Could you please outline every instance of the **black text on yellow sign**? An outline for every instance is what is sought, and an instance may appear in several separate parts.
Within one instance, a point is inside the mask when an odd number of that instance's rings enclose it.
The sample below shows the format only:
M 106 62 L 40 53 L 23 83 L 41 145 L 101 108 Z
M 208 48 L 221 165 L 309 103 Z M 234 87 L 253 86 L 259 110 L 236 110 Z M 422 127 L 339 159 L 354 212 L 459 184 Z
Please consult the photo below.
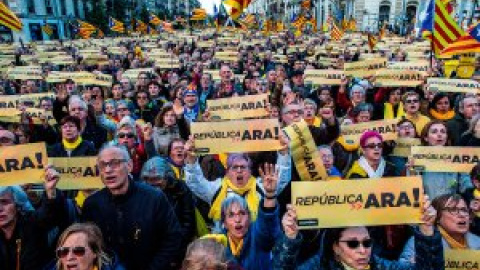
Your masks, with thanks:
M 18 185 L 30 183 L 40 183 L 43 181 L 44 173 L 44 165 L 47 161 L 46 149 L 44 143 L 36 143 L 32 144 L 29 144 L 13 146 L 4 146 L 0 147 L 0 186 L 5 186 Z

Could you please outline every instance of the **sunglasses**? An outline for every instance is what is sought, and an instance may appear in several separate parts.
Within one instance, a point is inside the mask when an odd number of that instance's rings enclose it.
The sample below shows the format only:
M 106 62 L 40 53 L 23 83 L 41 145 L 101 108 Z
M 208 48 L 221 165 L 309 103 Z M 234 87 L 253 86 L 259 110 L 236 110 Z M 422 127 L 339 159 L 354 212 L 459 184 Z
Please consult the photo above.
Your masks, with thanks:
M 415 100 L 406 100 L 406 103 L 409 104 L 417 103 L 420 101 L 417 99 L 413 99 Z
M 378 144 L 371 143 L 373 144 L 369 144 L 365 145 L 365 148 L 373 149 L 376 148 L 381 149 L 383 148 L 383 144 L 381 143 L 376 143 Z
M 86 248 L 82 246 L 78 246 L 76 247 L 61 247 L 56 250 L 56 254 L 58 258 L 65 258 L 70 252 L 70 251 L 72 252 L 74 256 L 80 257 L 84 256 L 86 252 Z
M 132 133 L 120 133 L 116 136 L 119 138 L 123 138 L 122 139 L 126 137 L 130 139 L 134 138 L 136 136 Z
M 367 239 L 362 241 L 354 240 L 343 240 L 345 241 L 340 240 L 339 242 L 347 243 L 345 244 L 351 249 L 357 249 L 360 245 L 364 247 L 365 248 L 371 248 L 373 244 L 373 242 L 371 239 Z

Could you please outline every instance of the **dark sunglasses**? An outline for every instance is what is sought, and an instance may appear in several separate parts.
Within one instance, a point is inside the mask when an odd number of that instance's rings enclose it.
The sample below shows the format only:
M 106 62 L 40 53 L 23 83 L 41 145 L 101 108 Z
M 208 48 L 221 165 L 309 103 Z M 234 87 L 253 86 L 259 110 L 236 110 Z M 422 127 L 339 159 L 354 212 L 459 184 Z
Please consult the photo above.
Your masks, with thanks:
M 356 249 L 361 245 L 365 248 L 371 248 L 373 244 L 373 242 L 371 239 L 367 239 L 363 241 L 353 240 L 343 240 L 345 241 L 340 240 L 339 242 L 347 243 L 345 244 L 351 249 Z
M 408 104 L 417 103 L 420 101 L 417 99 L 413 99 L 415 100 L 406 100 L 407 105 Z
M 70 252 L 71 251 L 75 256 L 80 257 L 84 256 L 86 252 L 86 248 L 81 246 L 76 246 L 78 247 L 61 247 L 56 250 L 56 254 L 58 258 L 65 258 Z
M 122 139 L 126 137 L 130 139 L 134 138 L 136 136 L 132 133 L 120 133 L 116 136 L 119 138 L 123 138 Z
M 373 149 L 376 148 L 381 149 L 383 148 L 383 144 L 382 143 L 372 144 L 374 143 L 365 145 L 365 148 Z

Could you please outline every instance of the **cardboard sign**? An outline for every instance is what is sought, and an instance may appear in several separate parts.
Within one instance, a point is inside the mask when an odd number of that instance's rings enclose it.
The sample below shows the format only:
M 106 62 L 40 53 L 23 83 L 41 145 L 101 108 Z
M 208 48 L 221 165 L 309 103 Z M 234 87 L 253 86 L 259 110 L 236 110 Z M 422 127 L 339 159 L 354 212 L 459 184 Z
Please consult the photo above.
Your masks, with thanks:
M 420 139 L 416 138 L 397 138 L 395 147 L 391 155 L 393 156 L 404 157 L 409 157 L 411 154 L 411 148 L 414 146 L 418 146 L 422 145 Z
M 300 177 L 302 181 L 313 181 L 326 180 L 328 176 L 311 134 L 307 124 L 303 119 L 297 123 L 293 123 L 284 129 L 285 132 L 290 139 L 290 146 L 291 154 Z
M 341 70 L 305 70 L 305 81 L 309 81 L 313 83 L 311 84 L 318 85 L 340 85 L 342 79 L 345 75 L 343 71 Z
M 415 87 L 421 85 L 423 82 L 423 77 L 421 73 L 417 71 L 408 70 L 404 70 L 400 71 L 396 70 L 383 69 L 377 71 L 375 75 L 376 77 L 375 86 L 380 87 Z
M 102 189 L 104 186 L 99 175 L 99 171 L 96 162 L 97 157 L 72 157 L 70 158 L 49 158 L 49 164 L 54 166 L 56 170 L 60 173 L 60 180 L 57 186 L 59 189 L 68 190 L 97 189 Z
M 386 120 L 372 121 L 364 123 L 345 125 L 341 125 L 341 133 L 345 139 L 348 144 L 358 143 L 361 136 L 365 131 L 370 130 L 374 130 L 380 133 L 384 141 L 389 140 L 396 140 L 397 138 L 396 126 L 398 121 L 397 119 L 389 119 L 391 120 Z
M 414 166 L 422 170 L 433 172 L 458 172 L 469 173 L 474 166 L 480 161 L 480 147 L 461 147 L 439 146 L 414 146 L 411 151 L 412 157 L 414 160 Z
M 419 71 L 424 76 L 426 76 L 429 66 L 430 66 L 429 61 L 409 61 L 407 62 L 389 62 L 387 66 L 389 68 L 387 69 L 398 70 L 408 70 Z
M 225 98 L 212 100 L 207 100 L 207 106 L 212 120 L 231 120 L 251 118 L 259 118 L 263 117 L 268 116 L 267 106 L 268 98 L 268 94 L 262 94 L 258 95 L 249 95 L 229 98 Z
M 429 90 L 434 91 L 446 92 L 461 93 L 472 93 L 476 94 L 476 93 L 480 92 L 480 83 L 474 80 L 462 79 L 435 78 L 428 78 L 427 83 L 429 86 Z
M 35 143 L 33 144 L 28 144 L 12 146 L 4 146 L 0 147 L 0 186 L 20 185 L 30 183 L 41 183 L 44 181 L 45 169 L 44 165 L 48 162 L 47 157 L 45 143 Z
M 376 59 L 372 59 L 361 61 L 354 62 L 350 63 L 345 63 L 344 66 L 344 71 L 347 76 L 359 77 L 360 78 L 367 77 L 375 75 L 376 70 L 385 68 L 386 67 L 387 59 L 385 58 L 380 58 Z
M 413 177 L 398 177 L 362 180 L 325 181 L 318 181 L 310 182 L 306 181 L 292 182 L 292 203 L 297 211 L 298 219 L 298 225 L 302 229 L 348 227 L 353 226 L 368 226 L 421 223 L 421 209 L 423 189 L 422 180 L 418 175 Z
M 244 120 L 220 122 L 193 122 L 191 125 L 191 133 L 195 140 L 195 146 L 197 153 L 202 155 L 223 153 L 240 152 L 275 151 L 281 149 L 281 147 L 278 136 L 279 136 L 280 125 L 277 119 L 260 119 L 258 120 Z
M 444 249 L 445 263 L 445 270 L 480 270 L 480 251 L 476 250 L 466 249 Z

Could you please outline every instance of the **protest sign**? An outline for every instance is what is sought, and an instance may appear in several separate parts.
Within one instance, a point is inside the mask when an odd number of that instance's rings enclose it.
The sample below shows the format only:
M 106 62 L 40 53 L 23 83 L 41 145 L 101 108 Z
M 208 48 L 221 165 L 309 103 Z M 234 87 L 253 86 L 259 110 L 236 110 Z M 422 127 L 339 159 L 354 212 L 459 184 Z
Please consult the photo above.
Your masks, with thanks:
M 104 186 L 100 177 L 98 168 L 96 164 L 96 157 L 72 157 L 68 158 L 49 158 L 49 165 L 53 165 L 60 175 L 60 180 L 57 186 L 59 189 L 68 190 L 97 189 L 103 188 Z
M 421 197 L 423 193 L 422 179 L 418 176 L 412 177 L 398 177 L 362 180 L 326 181 L 308 181 L 292 182 L 292 200 L 298 216 L 298 224 L 301 229 L 326 228 L 357 226 L 368 226 L 402 224 L 421 223 Z
M 428 78 L 427 83 L 429 87 L 429 90 L 434 91 L 444 92 L 461 93 L 472 93 L 476 94 L 476 93 L 480 92 L 480 83 L 474 80 L 464 79 L 459 79 L 437 78 Z
M 380 133 L 380 134 L 384 140 L 396 140 L 397 138 L 396 126 L 398 121 L 397 119 L 391 119 L 385 120 L 374 121 L 356 124 L 342 125 L 341 128 L 341 133 L 345 139 L 348 144 L 358 143 L 361 136 L 365 131 L 370 130 L 374 130 Z
M 28 94 L 24 95 L 1 95 L 0 98 L 0 109 L 13 108 L 17 108 L 22 104 L 26 103 L 30 103 L 31 106 L 38 106 L 42 98 L 47 97 L 54 99 L 55 95 L 55 93 L 49 92 L 47 93 Z
M 306 181 L 311 181 L 326 180 L 327 176 L 328 176 L 320 156 L 318 152 L 314 141 L 307 124 L 303 119 L 299 122 L 295 122 L 284 129 L 290 140 L 290 148 L 293 159 L 301 180 Z
M 341 70 L 318 70 L 314 69 L 316 70 L 305 70 L 305 81 L 309 81 L 313 83 L 311 84 L 318 85 L 340 85 L 342 79 L 345 75 L 343 71 Z
M 344 63 L 344 69 L 345 75 L 350 76 L 364 78 L 362 77 L 367 77 L 375 75 L 376 71 L 376 70 L 381 69 L 386 67 L 387 59 L 385 58 L 374 58 L 376 59 L 371 59 L 349 63 Z
M 207 100 L 207 105 L 210 116 L 212 120 L 232 120 L 250 118 L 258 118 L 268 116 L 267 106 L 268 98 L 268 94 L 262 94 L 258 95 L 249 95 L 229 98 L 225 98 L 212 100 Z
M 219 122 L 193 122 L 191 125 L 191 133 L 195 140 L 195 146 L 197 153 L 202 155 L 223 153 L 238 152 L 276 151 L 282 148 L 278 139 L 280 126 L 277 119 L 259 119 L 257 120 L 243 120 Z
M 420 60 L 418 61 L 398 62 L 389 62 L 387 65 L 388 69 L 397 70 L 412 70 L 421 72 L 422 75 L 426 77 L 429 66 L 429 61 L 426 61 Z
M 480 147 L 461 147 L 439 146 L 413 146 L 411 152 L 415 167 L 426 171 L 435 172 L 458 172 L 469 173 L 474 166 L 480 161 Z
M 415 87 L 421 85 L 423 82 L 423 77 L 421 73 L 417 71 L 409 70 L 403 70 L 399 72 L 398 70 L 380 69 L 375 74 L 376 78 L 375 82 L 375 86 L 380 87 Z
M 420 139 L 416 138 L 397 138 L 395 141 L 395 148 L 393 149 L 392 156 L 403 157 L 409 157 L 411 154 L 411 147 L 421 145 L 421 143 Z
M 444 249 L 445 263 L 445 270 L 480 270 L 480 251 L 476 250 L 462 249 Z
M 17 80 L 39 80 L 43 79 L 42 71 L 40 66 L 27 66 L 23 67 L 19 67 L 9 68 L 7 72 L 8 79 Z
M 0 186 L 20 185 L 30 183 L 42 183 L 44 178 L 44 165 L 47 164 L 47 157 L 45 143 L 34 143 L 32 144 L 28 144 L 12 146 L 4 146 L 0 147 Z

